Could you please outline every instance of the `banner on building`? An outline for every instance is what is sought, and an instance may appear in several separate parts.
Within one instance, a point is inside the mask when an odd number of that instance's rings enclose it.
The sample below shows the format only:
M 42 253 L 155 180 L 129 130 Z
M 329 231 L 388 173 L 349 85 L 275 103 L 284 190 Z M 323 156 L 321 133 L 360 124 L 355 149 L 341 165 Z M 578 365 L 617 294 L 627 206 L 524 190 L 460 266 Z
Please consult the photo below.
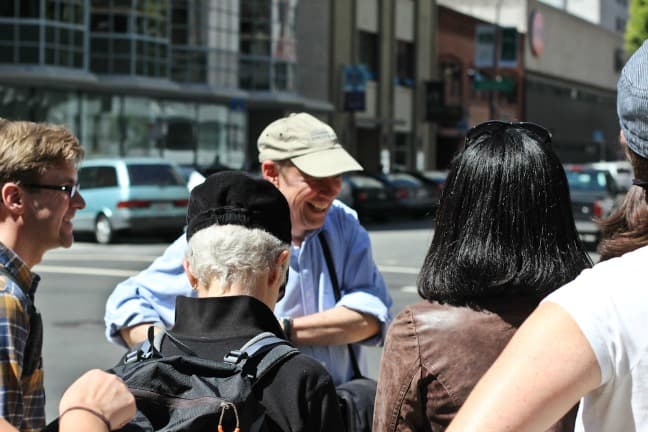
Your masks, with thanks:
M 363 65 L 345 65 L 343 69 L 343 82 L 344 104 L 344 110 L 349 112 L 356 111 L 364 111 L 366 108 L 366 85 L 369 75 L 367 68 Z

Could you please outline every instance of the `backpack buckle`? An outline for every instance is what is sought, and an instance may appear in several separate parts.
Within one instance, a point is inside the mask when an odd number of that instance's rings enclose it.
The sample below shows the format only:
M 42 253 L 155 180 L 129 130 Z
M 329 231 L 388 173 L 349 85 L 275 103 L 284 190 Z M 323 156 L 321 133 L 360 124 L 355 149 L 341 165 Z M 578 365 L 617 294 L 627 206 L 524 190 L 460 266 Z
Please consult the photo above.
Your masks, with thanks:
M 141 358 L 141 354 L 142 354 L 141 350 L 137 350 L 131 351 L 126 354 L 123 363 L 126 364 L 133 363 L 139 361 Z
M 151 358 L 154 353 L 152 347 L 148 341 L 147 340 L 136 349 L 132 350 L 125 355 L 123 363 L 125 364 L 134 363 L 142 360 Z
M 228 363 L 237 364 L 242 360 L 247 358 L 249 356 L 246 352 L 238 350 L 232 350 L 224 357 L 224 361 Z

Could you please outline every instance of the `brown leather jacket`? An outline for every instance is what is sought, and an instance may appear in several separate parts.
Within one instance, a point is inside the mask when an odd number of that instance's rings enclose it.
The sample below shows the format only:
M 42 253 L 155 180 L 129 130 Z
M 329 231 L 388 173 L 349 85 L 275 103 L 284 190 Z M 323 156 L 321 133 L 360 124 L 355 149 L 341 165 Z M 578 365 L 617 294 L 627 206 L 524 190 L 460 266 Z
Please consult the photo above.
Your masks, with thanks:
M 383 352 L 374 412 L 373 431 L 443 431 L 449 424 L 477 382 L 499 355 L 518 327 L 537 305 L 537 301 L 517 298 L 494 299 L 480 311 L 465 307 L 458 307 L 425 301 L 406 307 L 395 319 L 389 328 Z M 559 423 L 550 430 L 557 431 L 573 430 Z

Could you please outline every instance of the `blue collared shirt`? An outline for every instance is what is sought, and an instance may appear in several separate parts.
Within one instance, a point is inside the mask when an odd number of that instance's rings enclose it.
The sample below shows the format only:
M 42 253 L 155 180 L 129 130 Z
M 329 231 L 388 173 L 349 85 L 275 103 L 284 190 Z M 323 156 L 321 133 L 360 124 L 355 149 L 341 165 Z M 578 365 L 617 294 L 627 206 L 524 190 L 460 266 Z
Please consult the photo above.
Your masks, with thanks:
M 374 316 L 380 321 L 382 330 L 374 337 L 361 343 L 369 345 L 381 345 L 392 317 L 390 310 L 392 303 L 383 278 L 373 260 L 369 237 L 365 229 L 359 224 L 355 212 L 336 200 L 328 213 L 323 229 L 326 233 L 342 294 L 340 301 L 336 304 L 331 281 L 316 230 L 308 233 L 300 246 L 292 248 L 289 276 L 285 296 L 275 307 L 275 315 L 279 317 L 288 316 L 293 318 L 323 311 L 337 306 L 341 306 Z M 160 323 L 167 327 L 172 327 L 174 322 L 175 297 L 179 295 L 190 296 L 196 295 L 189 285 L 181 263 L 186 247 L 186 238 L 183 234 L 158 258 L 143 272 L 119 284 L 107 301 L 105 318 L 107 338 L 116 343 L 125 345 L 119 334 L 119 329 L 147 322 Z M 331 374 L 336 384 L 346 381 L 352 377 L 352 370 L 346 345 L 336 346 L 299 346 L 301 351 L 319 360 Z M 362 370 L 366 372 L 365 360 L 360 346 L 356 343 L 354 347 Z

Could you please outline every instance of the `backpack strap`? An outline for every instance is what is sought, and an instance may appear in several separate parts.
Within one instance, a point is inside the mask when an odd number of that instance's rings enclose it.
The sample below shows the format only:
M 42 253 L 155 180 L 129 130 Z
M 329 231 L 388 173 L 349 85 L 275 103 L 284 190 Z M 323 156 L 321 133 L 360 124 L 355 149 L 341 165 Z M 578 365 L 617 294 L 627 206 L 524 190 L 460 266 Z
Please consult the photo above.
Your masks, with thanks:
M 259 359 L 253 375 L 256 380 L 262 378 L 265 374 L 288 358 L 300 352 L 287 341 L 278 337 L 270 332 L 264 332 L 247 341 L 240 349 L 232 351 L 225 356 L 224 361 L 227 363 L 236 364 L 240 364 L 243 369 L 250 360 Z
M 285 344 L 276 345 L 264 356 L 258 364 L 256 370 L 256 381 L 260 380 L 268 372 L 290 357 L 299 353 L 298 349 L 290 345 L 283 343 Z

